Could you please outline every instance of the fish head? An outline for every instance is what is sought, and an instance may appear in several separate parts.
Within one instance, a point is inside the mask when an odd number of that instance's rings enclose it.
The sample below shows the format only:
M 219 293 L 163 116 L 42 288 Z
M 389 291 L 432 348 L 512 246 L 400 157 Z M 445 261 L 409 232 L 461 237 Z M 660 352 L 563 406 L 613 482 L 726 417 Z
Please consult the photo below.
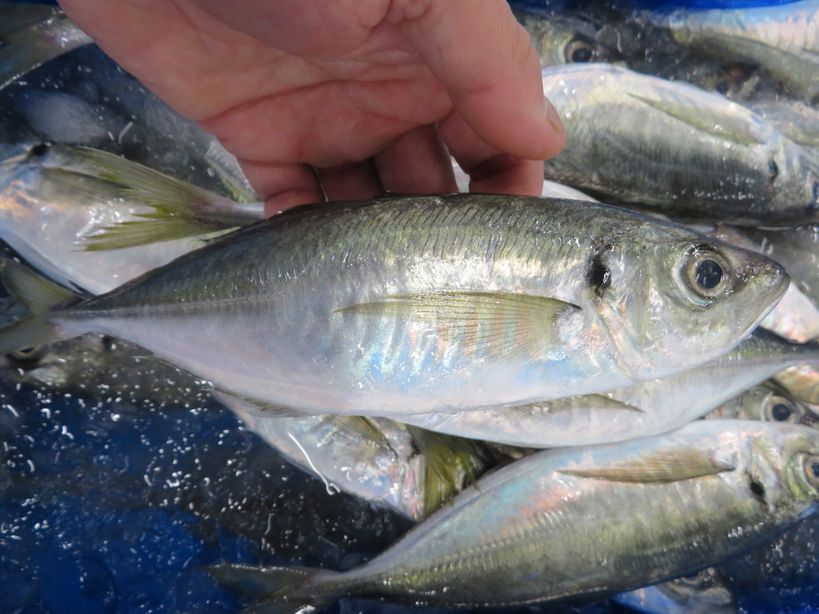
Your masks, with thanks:
M 736 399 L 736 419 L 742 419 L 775 422 L 786 424 L 799 424 L 815 428 L 819 427 L 816 415 L 805 405 L 801 403 L 782 388 L 773 383 L 763 383 L 748 390 Z
M 655 231 L 641 232 L 639 236 L 628 233 L 611 241 L 595 255 L 588 269 L 591 300 L 616 350 L 616 356 L 621 369 L 636 381 L 656 378 L 702 364 L 727 352 L 748 335 L 773 307 L 788 287 L 789 277 L 781 266 L 762 255 L 698 235 L 680 226 L 670 224 L 664 229 L 657 229 L 655 220 Z
M 31 147 L 29 143 L 14 142 L 16 143 L 0 143 L 0 209 L 7 212 L 14 207 L 19 206 L 17 200 L 14 196 L 19 189 L 17 186 L 21 180 L 25 180 L 28 169 L 28 163 Z
M 39 346 L 27 348 L 5 355 L 0 355 L 0 370 L 3 380 L 53 391 L 58 391 L 87 380 L 92 382 L 95 375 L 101 372 L 110 361 L 114 353 L 111 339 L 100 335 L 87 335 L 46 346 Z
M 615 48 L 604 43 L 599 40 L 597 27 L 592 23 L 579 19 L 554 17 L 549 19 L 525 19 L 524 24 L 529 32 L 535 46 L 539 51 L 542 66 L 552 66 L 566 64 L 596 62 L 613 62 L 621 60 L 622 56 Z
M 65 193 L 75 187 L 68 184 L 64 179 L 73 177 L 68 173 L 63 173 L 65 156 L 60 150 L 39 141 L 26 141 L 13 144 L 0 145 L 0 211 L 2 218 L 12 220 L 31 219 L 36 218 L 40 211 L 40 202 L 61 203 L 66 200 Z
M 814 512 L 819 504 L 819 431 L 800 425 L 778 424 L 765 424 L 755 428 L 749 428 L 745 448 L 747 454 L 745 468 L 751 492 L 776 513 L 784 514 L 795 519 Z

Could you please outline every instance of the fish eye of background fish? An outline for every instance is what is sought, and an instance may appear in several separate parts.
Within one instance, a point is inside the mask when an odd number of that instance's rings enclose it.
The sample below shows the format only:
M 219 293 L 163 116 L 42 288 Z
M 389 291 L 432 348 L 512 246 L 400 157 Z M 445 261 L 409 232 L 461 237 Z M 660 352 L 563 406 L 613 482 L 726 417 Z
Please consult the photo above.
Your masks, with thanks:
M 576 37 L 567 44 L 565 48 L 565 58 L 568 63 L 584 63 L 593 60 L 597 55 L 593 44 L 586 40 L 580 37 Z
M 789 422 L 794 423 L 799 421 L 799 410 L 795 405 L 782 397 L 774 396 L 767 399 L 766 415 L 766 419 L 779 422 Z
M 34 159 L 42 157 L 46 155 L 50 149 L 50 146 L 46 143 L 39 143 L 31 147 L 29 151 L 29 158 Z
M 813 454 L 806 454 L 801 456 L 798 466 L 802 469 L 800 473 L 802 479 L 813 492 L 819 491 L 819 455 Z
M 43 354 L 43 350 L 42 346 L 33 346 L 35 347 L 24 348 L 10 353 L 7 356 L 11 363 L 20 367 L 30 367 L 39 361 Z

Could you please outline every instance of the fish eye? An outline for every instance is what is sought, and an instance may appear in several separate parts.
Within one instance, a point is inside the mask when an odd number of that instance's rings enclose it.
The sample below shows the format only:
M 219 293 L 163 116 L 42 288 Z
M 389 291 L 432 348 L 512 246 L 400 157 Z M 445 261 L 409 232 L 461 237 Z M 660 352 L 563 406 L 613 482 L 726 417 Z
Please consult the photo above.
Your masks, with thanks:
M 49 149 L 49 145 L 45 143 L 41 143 L 32 147 L 29 151 L 30 157 L 34 158 L 38 158 L 43 156 L 47 153 Z
M 7 356 L 12 363 L 16 365 L 25 365 L 27 366 L 37 362 L 42 357 L 42 348 L 38 347 L 26 347 L 8 354 Z
M 786 398 L 778 395 L 771 395 L 765 401 L 763 416 L 765 420 L 786 423 L 797 423 L 800 418 L 800 412 L 797 406 L 792 402 Z
M 819 457 L 815 456 L 808 456 L 804 461 L 804 472 L 811 486 L 815 488 L 819 488 Z
M 684 278 L 689 288 L 698 296 L 705 299 L 715 299 L 726 293 L 729 288 L 729 283 L 731 276 L 731 269 L 726 259 L 710 248 L 703 246 L 699 246 L 692 251 L 684 265 Z
M 783 422 L 788 420 L 792 414 L 791 408 L 781 402 L 780 404 L 774 405 L 772 409 L 772 417 L 777 421 Z
M 594 55 L 594 50 L 591 44 L 583 40 L 573 39 L 566 47 L 565 53 L 566 61 L 570 63 L 585 63 L 590 61 Z

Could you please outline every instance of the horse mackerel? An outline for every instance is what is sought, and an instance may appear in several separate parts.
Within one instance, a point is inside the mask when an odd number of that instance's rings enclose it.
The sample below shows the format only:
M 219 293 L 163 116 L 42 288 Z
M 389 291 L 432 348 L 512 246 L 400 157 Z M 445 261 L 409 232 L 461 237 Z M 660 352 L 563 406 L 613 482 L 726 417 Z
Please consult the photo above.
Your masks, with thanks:
M 507 404 L 562 396 L 567 387 L 592 393 L 679 371 L 724 353 L 749 333 L 783 293 L 789 280 L 783 269 L 766 258 L 707 238 L 683 227 L 604 205 L 525 197 L 464 195 L 445 197 L 403 197 L 366 202 L 301 208 L 225 236 L 105 295 L 66 307 L 73 300 L 56 290 L 50 298 L 65 307 L 51 311 L 43 302 L 42 284 L 12 266 L 5 266 L 4 280 L 33 310 L 33 315 L 3 331 L 2 351 L 96 331 L 136 342 L 161 357 L 237 395 L 311 412 L 389 415 Z

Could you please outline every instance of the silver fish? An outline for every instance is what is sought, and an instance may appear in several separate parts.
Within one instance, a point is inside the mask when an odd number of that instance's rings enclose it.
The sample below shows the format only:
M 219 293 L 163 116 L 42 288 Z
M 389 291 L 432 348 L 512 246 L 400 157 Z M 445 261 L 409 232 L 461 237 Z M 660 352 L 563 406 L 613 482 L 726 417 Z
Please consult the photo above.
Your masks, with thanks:
M 799 101 L 789 100 L 764 100 L 749 102 L 748 106 L 756 113 L 764 118 L 782 133 L 790 138 L 795 142 L 806 147 L 819 148 L 819 109 Z
M 36 268 L 61 283 L 98 293 L 107 291 L 202 245 L 202 239 L 226 226 L 249 223 L 263 218 L 262 204 L 239 204 L 227 198 L 190 185 L 114 155 L 92 149 L 19 143 L 0 150 L 0 238 Z M 173 220 L 173 210 L 180 207 L 200 209 L 201 217 L 210 221 L 199 224 L 186 220 Z M 113 242 L 127 248 L 109 251 L 103 255 L 92 251 Z M 158 243 L 147 248 L 140 246 L 141 239 Z M 169 212 L 166 219 L 156 217 L 161 211 Z
M 812 221 L 819 215 L 819 162 L 761 118 L 745 108 L 722 97 L 679 82 L 670 82 L 603 63 L 545 68 L 542 75 L 544 95 L 556 106 L 567 129 L 567 146 L 561 154 L 545 163 L 545 177 L 591 193 L 683 214 L 729 220 L 733 223 Z
M 790 366 L 811 360 L 819 362 L 819 344 L 802 345 L 790 343 L 763 330 L 759 330 L 731 352 L 700 367 L 626 388 L 593 395 L 584 395 L 514 407 L 490 408 L 451 413 L 415 414 L 400 418 L 406 422 L 427 429 L 452 435 L 529 448 L 547 448 L 605 443 L 659 434 L 679 427 L 704 415 L 741 392 Z
M 681 578 L 618 595 L 613 599 L 618 603 L 636 610 L 652 614 L 661 612 L 678 613 L 696 613 L 707 614 L 737 611 L 732 590 L 717 569 L 709 568 L 693 576 Z M 785 390 L 772 382 L 766 382 L 748 390 L 706 415 L 706 419 L 724 420 L 728 419 L 755 420 L 804 425 L 816 428 L 819 424 L 819 417 L 813 409 L 790 396 Z
M 374 417 L 370 423 L 377 435 L 371 435 L 359 428 L 361 418 L 346 416 L 275 417 L 258 411 L 251 405 L 232 395 L 218 395 L 219 400 L 235 413 L 245 425 L 295 464 L 323 480 L 329 495 L 344 491 L 379 505 L 388 507 L 414 520 L 425 517 L 424 494 L 424 457 L 416 451 L 409 430 L 399 423 Z
M 785 85 L 788 90 L 812 102 L 819 94 L 819 0 L 804 0 L 775 6 L 734 9 L 717 9 L 698 11 L 678 11 L 658 21 L 670 29 L 677 41 L 724 62 L 744 62 L 760 66 Z
M 373 595 L 425 605 L 468 607 L 497 607 L 611 594 L 694 572 L 766 542 L 797 521 L 815 512 L 819 498 L 819 432 L 806 427 L 749 421 L 696 421 L 670 434 L 615 444 L 539 452 L 491 473 L 367 564 L 346 572 L 301 568 L 221 566 L 210 571 L 220 580 L 236 587 L 247 587 L 264 600 L 260 607 L 325 605 L 344 595 Z
M 92 43 L 92 39 L 75 25 L 56 7 L 33 4 L 24 4 L 0 2 L 0 90 L 20 77 L 48 61 L 71 50 Z
M 685 228 L 605 205 L 525 197 L 463 195 L 402 197 L 300 208 L 221 238 L 110 293 L 67 307 L 78 300 L 7 261 L 3 281 L 35 314 L 2 331 L 2 351 L 90 332 L 99 332 L 134 341 L 159 356 L 240 396 L 310 412 L 385 416 L 526 402 L 562 396 L 567 388 L 587 394 L 661 376 L 706 362 L 733 347 L 763 318 L 787 287 L 787 274 L 769 259 L 700 236 Z

